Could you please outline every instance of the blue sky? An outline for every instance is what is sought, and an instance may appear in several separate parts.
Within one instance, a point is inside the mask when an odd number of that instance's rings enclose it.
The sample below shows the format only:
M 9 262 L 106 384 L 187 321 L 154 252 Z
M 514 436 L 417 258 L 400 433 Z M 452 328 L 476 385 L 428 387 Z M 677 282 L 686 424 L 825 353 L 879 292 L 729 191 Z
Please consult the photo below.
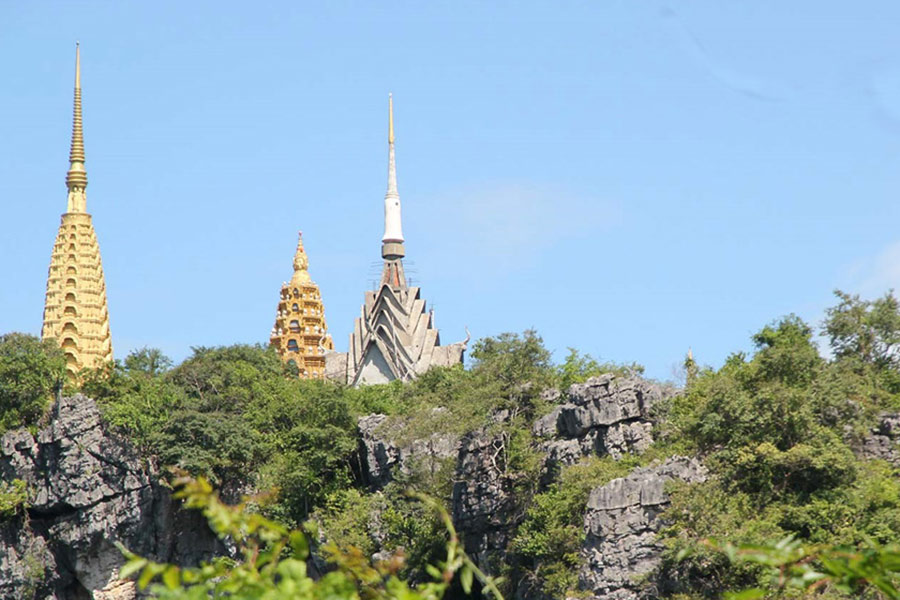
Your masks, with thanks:
M 141 346 L 159 347 L 179 361 L 195 346 L 265 341 L 273 322 L 280 284 L 290 276 L 297 229 L 303 229 L 313 277 L 322 288 L 329 328 L 342 351 L 366 290 L 377 276 L 386 172 L 386 109 L 389 90 L 395 98 L 398 173 L 410 272 L 435 311 L 444 342 L 499 333 L 535 327 L 560 360 L 570 345 L 605 360 L 644 363 L 650 376 L 669 380 L 690 345 L 699 361 L 717 366 L 764 324 L 791 311 L 817 324 L 837 287 L 871 297 L 900 284 L 900 40 L 897 2 L 777 1 L 607 2 L 69 2 L 0 4 L 0 226 L 0 330 L 39 333 L 46 273 L 59 216 L 64 209 L 75 39 L 81 40 L 89 210 L 94 216 L 106 273 L 114 347 L 118 358 Z

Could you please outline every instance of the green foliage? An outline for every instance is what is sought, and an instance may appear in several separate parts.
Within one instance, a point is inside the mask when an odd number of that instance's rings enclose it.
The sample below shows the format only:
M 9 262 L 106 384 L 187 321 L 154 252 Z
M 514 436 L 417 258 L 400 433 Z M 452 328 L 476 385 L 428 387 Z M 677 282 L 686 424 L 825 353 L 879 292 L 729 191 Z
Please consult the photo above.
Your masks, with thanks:
M 162 374 L 170 370 L 173 365 L 171 359 L 166 356 L 158 349 L 144 347 L 140 349 L 133 351 L 127 356 L 124 362 L 124 368 L 127 372 L 136 373 L 142 373 L 150 377 Z
M 838 305 L 827 310 L 823 333 L 828 336 L 838 364 L 866 380 L 873 389 L 872 395 L 883 401 L 900 392 L 900 352 L 900 306 L 892 291 L 873 301 L 863 301 L 858 297 L 838 290 L 834 293 L 840 301 Z M 900 408 L 895 401 L 892 408 Z
M 523 335 L 504 333 L 496 337 L 490 337 L 479 340 L 474 344 L 471 353 L 473 361 L 473 369 L 483 374 L 485 378 L 497 382 L 502 394 L 513 398 L 520 392 L 519 388 L 526 384 L 540 388 L 546 388 L 552 381 L 551 353 L 543 346 L 542 340 L 534 330 L 526 330 Z
M 471 368 L 467 370 L 459 366 L 444 368 L 433 368 L 413 382 L 399 388 L 394 400 L 395 414 L 403 417 L 402 426 L 387 429 L 398 444 L 425 438 L 434 433 L 448 433 L 463 434 L 503 421 L 495 430 L 513 431 L 517 429 L 528 429 L 528 420 L 550 410 L 541 397 L 541 392 L 554 384 L 556 377 L 556 370 L 540 337 L 530 330 L 521 335 L 507 333 L 477 341 L 473 347 Z
M 350 488 L 335 491 L 327 495 L 325 500 L 313 515 L 313 519 L 324 533 L 326 539 L 338 548 L 344 549 L 355 547 L 366 555 L 372 555 L 377 549 L 370 531 L 374 508 L 384 505 L 383 494 L 367 494 L 358 489 Z
M 808 545 L 790 535 L 774 543 L 755 545 L 712 541 L 709 545 L 720 550 L 734 563 L 749 563 L 765 566 L 769 574 L 769 588 L 788 595 L 806 594 L 827 597 L 833 592 L 854 597 L 871 597 L 900 599 L 900 545 L 895 544 L 883 545 L 871 542 L 854 547 L 827 545 Z M 727 595 L 730 600 L 741 600 L 767 597 L 767 591 L 761 588 L 751 588 Z
M 37 337 L 19 333 L 11 333 L 0 336 L 0 434 L 11 428 L 36 425 L 51 401 L 55 391 L 61 388 L 65 379 L 65 358 L 60 348 L 51 340 L 40 341 Z
M 261 473 L 280 491 L 283 509 L 282 517 L 299 523 L 332 492 L 349 487 L 353 480 L 353 464 L 358 446 L 356 434 L 356 418 L 342 395 L 342 388 L 324 382 L 291 380 L 283 393 L 252 404 L 245 416 L 253 429 L 260 433 L 262 453 L 269 458 Z
M 377 506 L 381 540 L 380 545 L 384 552 L 404 557 L 405 563 L 397 573 L 409 581 L 416 582 L 426 581 L 429 577 L 428 566 L 440 560 L 448 539 L 448 532 L 440 517 L 440 511 L 436 512 L 432 506 L 427 506 L 417 501 L 414 493 L 404 489 L 399 485 L 391 484 L 384 491 Z M 446 500 L 433 499 L 432 504 L 439 504 L 442 511 L 446 514 Z
M 143 349 L 129 354 L 122 363 L 116 362 L 85 373 L 82 384 L 82 392 L 97 401 L 105 421 L 117 429 L 127 433 L 130 439 L 143 450 L 153 452 L 156 447 L 154 438 L 170 419 L 174 410 L 182 404 L 184 395 L 182 390 L 166 376 L 171 361 L 157 350 Z
M 391 404 L 391 385 L 386 390 L 368 391 L 349 390 L 329 383 L 286 378 L 285 368 L 275 351 L 257 346 L 239 345 L 219 348 L 199 348 L 178 367 L 170 368 L 171 362 L 157 350 L 143 349 L 129 355 L 123 362 L 88 374 L 83 385 L 85 393 L 97 399 L 106 422 L 126 433 L 141 446 L 159 457 L 161 463 L 207 477 L 230 492 L 253 486 L 278 489 L 278 499 L 267 507 L 272 515 L 299 524 L 328 493 L 350 487 L 356 444 L 354 411 Z
M 896 365 L 898 358 L 898 345 L 900 345 L 900 305 L 891 292 L 873 301 L 863 301 L 858 297 L 838 290 L 834 293 L 840 300 L 838 305 L 827 310 L 828 317 L 824 329 L 829 338 L 836 356 L 840 358 L 850 358 L 882 368 Z
M 28 497 L 27 484 L 22 480 L 18 479 L 14 479 L 8 482 L 4 481 L 0 481 L 0 521 L 11 518 L 27 507 Z
M 717 598 L 723 590 L 772 588 L 772 582 L 759 561 L 730 562 L 726 546 L 706 543 L 714 538 L 749 547 L 766 547 L 769 541 L 790 537 L 800 545 L 827 544 L 853 548 L 870 539 L 882 544 L 895 540 L 900 531 L 900 481 L 894 468 L 882 462 L 857 458 L 851 447 L 859 433 L 869 430 L 878 411 L 899 405 L 890 384 L 897 376 L 894 354 L 900 326 L 896 301 L 890 295 L 871 303 L 839 292 L 840 304 L 829 311 L 823 328 L 830 338 L 835 359 L 827 362 L 817 354 L 810 327 L 792 315 L 764 328 L 753 337 L 757 351 L 750 357 L 734 354 L 718 372 L 707 370 L 694 377 L 685 393 L 670 402 L 663 431 L 665 439 L 685 444 L 702 455 L 713 476 L 700 485 L 672 484 L 672 505 L 667 514 L 668 527 L 661 534 L 667 546 L 660 581 L 678 582 L 667 592 Z M 849 593 L 857 589 L 835 584 L 827 588 L 830 595 Z
M 620 376 L 641 375 L 644 371 L 644 367 L 635 363 L 627 365 L 620 365 L 608 362 L 600 363 L 589 354 L 581 354 L 574 348 L 570 347 L 564 361 L 557 366 L 556 384 L 559 389 L 565 391 L 573 384 L 582 383 L 591 377 L 612 373 Z
M 149 588 L 151 596 L 163 600 L 197 600 L 211 598 L 286 600 L 354 600 L 362 597 L 374 600 L 439 600 L 456 579 L 466 594 L 470 593 L 476 578 L 497 600 L 502 600 L 494 580 L 484 575 L 462 550 L 450 518 L 440 506 L 423 497 L 422 501 L 438 512 L 449 536 L 444 560 L 427 568 L 432 580 L 412 586 L 396 576 L 397 571 L 402 565 L 402 558 L 372 565 L 359 549 L 339 550 L 333 546 L 326 548 L 326 554 L 334 568 L 319 579 L 314 579 L 308 574 L 306 561 L 309 556 L 307 531 L 292 530 L 250 511 L 243 505 L 232 507 L 223 504 L 205 480 L 181 479 L 176 497 L 184 499 L 187 507 L 202 510 L 216 533 L 233 541 L 239 550 L 237 560 L 221 559 L 191 569 L 149 561 L 123 549 L 128 561 L 119 571 L 120 578 L 136 577 L 140 589 Z

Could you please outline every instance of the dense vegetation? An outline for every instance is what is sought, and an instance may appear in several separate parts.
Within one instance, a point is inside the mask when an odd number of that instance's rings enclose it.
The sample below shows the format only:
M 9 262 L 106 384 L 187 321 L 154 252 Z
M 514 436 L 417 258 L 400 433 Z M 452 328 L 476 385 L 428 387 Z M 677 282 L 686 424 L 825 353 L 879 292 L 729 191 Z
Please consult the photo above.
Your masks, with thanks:
M 549 597 L 562 597 L 577 584 L 584 506 L 590 490 L 643 464 L 677 453 L 700 457 L 712 475 L 705 484 L 672 484 L 662 570 L 646 583 L 670 598 L 715 598 L 725 591 L 756 587 L 772 590 L 785 582 L 770 579 L 774 559 L 739 562 L 735 544 L 762 545 L 790 537 L 794 556 L 812 556 L 809 565 L 836 548 L 880 548 L 900 535 L 900 477 L 891 463 L 861 457 L 859 447 L 884 411 L 900 411 L 900 306 L 891 294 L 870 302 L 838 292 L 838 304 L 829 310 L 819 331 L 793 315 L 774 322 L 753 335 L 754 352 L 732 354 L 718 371 L 685 361 L 686 388 L 657 409 L 656 443 L 645 454 L 623 458 L 589 457 L 548 477 L 530 423 L 553 408 L 548 388 L 561 388 L 603 372 L 640 373 L 640 367 L 602 364 L 573 350 L 557 365 L 534 331 L 483 339 L 473 345 L 470 368 L 434 369 L 415 382 L 357 389 L 291 378 L 274 352 L 254 345 L 198 349 L 177 367 L 155 350 L 143 349 L 104 369 L 84 374 L 83 392 L 97 400 L 108 423 L 165 464 L 208 479 L 232 502 L 251 491 L 270 490 L 256 505 L 262 514 L 298 528 L 311 519 L 336 549 L 385 556 L 401 548 L 406 560 L 391 573 L 415 584 L 432 581 L 428 567 L 446 559 L 448 531 L 434 511 L 408 497 L 410 487 L 449 505 L 455 464 L 438 460 L 398 477 L 376 494 L 365 487 L 360 470 L 356 418 L 375 412 L 393 417 L 382 433 L 400 444 L 438 433 L 462 434 L 482 427 L 501 441 L 496 464 L 515 492 L 517 529 L 507 561 L 491 568 L 507 577 L 507 593 L 513 581 L 542 588 Z M 13 334 L 0 338 L 0 427 L 36 422 L 60 382 L 61 364 L 55 349 L 32 338 Z M 825 598 L 857 594 L 871 581 L 820 577 L 816 593 Z M 816 332 L 825 338 L 827 359 L 815 343 Z M 378 515 L 378 536 L 371 535 L 371 516 Z
M 44 414 L 56 391 L 61 389 L 65 378 L 65 358 L 60 348 L 52 341 L 48 340 L 43 342 L 32 336 L 18 333 L 0 335 L 0 434 L 13 427 L 27 426 L 33 427 Z
M 668 513 L 670 524 L 665 533 L 668 546 L 663 576 L 671 592 L 696 597 L 717 597 L 724 589 L 771 585 L 770 572 L 756 563 L 729 564 L 726 555 L 705 541 L 711 538 L 756 545 L 790 536 L 806 543 L 847 546 L 895 541 L 900 533 L 900 484 L 895 467 L 880 460 L 861 460 L 856 452 L 863 436 L 875 425 L 880 411 L 900 409 L 897 350 L 900 339 L 900 313 L 896 299 L 889 295 L 870 303 L 839 293 L 839 304 L 828 311 L 823 330 L 835 357 L 823 359 L 812 342 L 813 330 L 796 317 L 788 317 L 764 328 L 752 338 L 757 348 L 752 357 L 734 353 L 718 371 L 706 369 L 689 383 L 686 393 L 673 399 L 663 426 L 663 444 L 671 443 L 700 456 L 715 476 L 702 485 L 673 485 L 673 505 Z M 817 591 L 827 597 L 843 594 L 837 587 L 824 585 Z

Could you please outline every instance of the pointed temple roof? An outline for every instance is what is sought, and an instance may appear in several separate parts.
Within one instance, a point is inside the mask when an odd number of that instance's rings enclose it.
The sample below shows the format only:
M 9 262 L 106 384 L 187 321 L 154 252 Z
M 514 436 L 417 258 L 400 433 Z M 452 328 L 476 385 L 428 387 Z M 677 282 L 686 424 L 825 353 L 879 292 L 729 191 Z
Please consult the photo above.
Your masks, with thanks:
M 113 359 L 105 284 L 99 248 L 91 217 L 86 211 L 86 191 L 87 181 L 83 135 L 81 89 L 80 46 L 76 45 L 73 129 L 70 148 L 69 168 L 66 178 L 68 194 L 66 212 L 62 216 L 49 267 L 42 331 L 42 337 L 56 339 L 60 344 L 67 359 L 67 372 L 70 380 L 76 380 L 81 369 L 98 367 Z
M 366 292 L 360 317 L 355 320 L 353 331 L 350 336 L 348 354 L 332 353 L 326 356 L 327 376 L 354 386 L 383 383 L 397 379 L 408 381 L 423 373 L 433 366 L 448 366 L 461 363 L 468 340 L 447 346 L 440 346 L 439 331 L 435 328 L 433 311 L 428 311 L 418 287 L 409 287 L 402 267 L 405 250 L 402 229 L 400 200 L 397 183 L 394 138 L 393 101 L 390 95 L 388 138 L 389 151 L 387 192 L 385 196 L 385 228 L 382 240 L 382 255 L 384 262 L 381 279 L 377 290 Z
M 297 247 L 293 261 L 293 275 L 290 281 L 282 285 L 275 322 L 270 335 L 270 343 L 277 351 L 285 363 L 296 367 L 298 376 L 307 379 L 321 379 L 325 377 L 326 353 L 334 350 L 333 341 L 327 330 L 323 304 L 319 288 L 312 280 L 308 272 L 309 262 L 303 245 L 302 232 L 299 232 Z

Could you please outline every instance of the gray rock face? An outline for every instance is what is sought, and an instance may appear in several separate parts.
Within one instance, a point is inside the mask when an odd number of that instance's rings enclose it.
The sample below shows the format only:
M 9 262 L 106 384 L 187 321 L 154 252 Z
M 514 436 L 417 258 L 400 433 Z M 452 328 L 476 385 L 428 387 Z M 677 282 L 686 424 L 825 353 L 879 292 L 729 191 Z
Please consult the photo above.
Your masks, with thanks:
M 374 489 L 381 489 L 398 475 L 411 475 L 415 469 L 437 469 L 442 461 L 456 457 L 459 449 L 460 440 L 458 436 L 444 433 L 436 433 L 425 439 L 413 440 L 405 444 L 399 444 L 392 441 L 392 434 L 405 424 L 401 421 L 394 422 L 387 416 L 380 413 L 361 417 L 358 421 L 358 427 L 363 476 L 367 484 Z M 434 412 L 446 412 L 446 409 L 436 408 Z
M 543 445 L 551 465 L 569 465 L 588 455 L 610 455 L 618 459 L 628 453 L 640 453 L 653 443 L 650 410 L 653 405 L 666 396 L 666 391 L 661 387 L 636 377 L 622 378 L 609 373 L 569 387 L 567 401 L 536 422 L 532 430 L 538 437 L 552 438 Z
M 503 440 L 480 431 L 467 435 L 460 448 L 455 480 L 452 493 L 452 514 L 455 525 L 463 537 L 466 550 L 481 567 L 489 572 L 497 573 L 496 563 L 500 560 L 518 523 L 514 513 L 515 503 L 511 494 L 513 481 L 503 472 L 501 455 Z
M 134 595 L 133 586 L 117 580 L 117 570 L 124 560 L 115 543 L 119 542 L 139 554 L 179 564 L 194 564 L 224 551 L 200 513 L 180 510 L 167 489 L 159 484 L 153 470 L 142 463 L 130 444 L 104 431 L 95 403 L 82 395 L 60 399 L 53 407 L 51 424 L 34 437 L 25 430 L 10 431 L 0 439 L 0 481 L 9 482 L 17 478 L 26 482 L 29 492 L 28 514 L 0 524 L 0 599 L 38 598 L 63 600 L 87 598 L 127 598 Z
M 900 439 L 900 413 L 881 413 L 879 425 L 873 429 L 863 440 L 861 451 L 866 458 L 882 459 L 896 466 L 900 466 L 900 448 L 897 443 Z
M 707 476 L 707 470 L 696 460 L 683 457 L 672 457 L 657 466 L 636 469 L 626 477 L 614 480 L 593 490 L 589 497 L 584 524 L 587 537 L 581 551 L 586 564 L 580 573 L 580 587 L 593 593 L 593 598 L 607 600 L 633 600 L 639 598 L 637 579 L 658 567 L 661 548 L 656 541 L 656 534 L 661 526 L 660 515 L 669 503 L 664 487 L 667 481 L 677 479 L 689 482 L 703 482 Z

